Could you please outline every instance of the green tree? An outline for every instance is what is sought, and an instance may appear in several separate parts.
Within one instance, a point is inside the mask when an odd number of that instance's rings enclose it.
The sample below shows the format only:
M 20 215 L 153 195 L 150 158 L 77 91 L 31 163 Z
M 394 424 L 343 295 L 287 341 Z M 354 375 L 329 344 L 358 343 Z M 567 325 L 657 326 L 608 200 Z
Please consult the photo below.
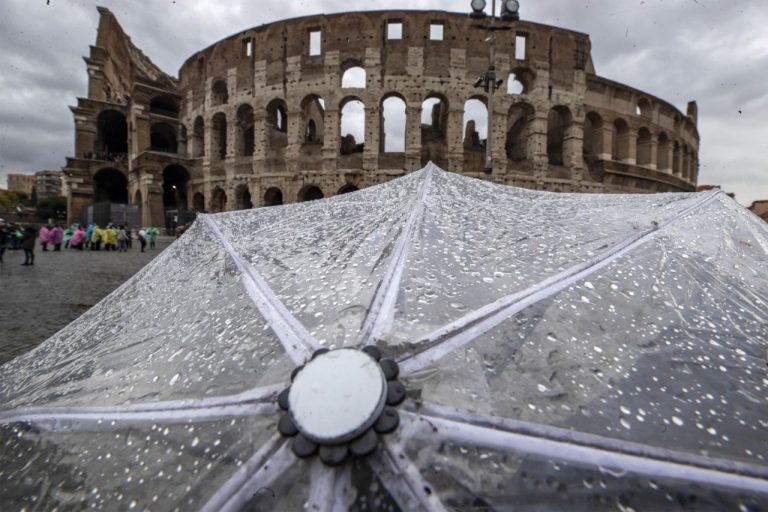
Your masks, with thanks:
M 52 219 L 55 221 L 65 221 L 67 213 L 67 198 L 60 196 L 55 196 L 41 199 L 37 202 L 36 213 L 37 217 L 42 220 Z

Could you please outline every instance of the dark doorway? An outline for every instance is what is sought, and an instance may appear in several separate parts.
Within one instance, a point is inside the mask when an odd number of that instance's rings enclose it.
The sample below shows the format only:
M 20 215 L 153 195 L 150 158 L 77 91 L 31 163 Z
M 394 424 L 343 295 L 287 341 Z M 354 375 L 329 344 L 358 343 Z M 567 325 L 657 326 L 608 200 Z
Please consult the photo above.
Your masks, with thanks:
M 299 199 L 301 202 L 310 201 L 321 199 L 325 196 L 324 195 L 320 188 L 316 186 L 307 186 L 301 191 Z
M 111 168 L 107 168 L 98 171 L 94 176 L 94 188 L 95 202 L 128 203 L 127 178 L 120 171 Z
M 163 172 L 163 206 L 165 210 L 187 210 L 187 187 L 189 180 L 189 175 L 185 168 L 177 165 L 172 165 L 165 168 Z
M 275 187 L 271 187 L 266 190 L 264 197 L 264 206 L 275 206 L 283 204 L 283 196 L 282 192 L 279 188 Z
M 128 147 L 127 138 L 128 134 L 126 118 L 122 113 L 115 110 L 105 110 L 99 114 L 97 121 L 97 141 L 94 149 L 96 153 L 105 154 L 122 154 L 127 153 Z M 107 159 L 108 155 L 104 155 L 101 159 Z

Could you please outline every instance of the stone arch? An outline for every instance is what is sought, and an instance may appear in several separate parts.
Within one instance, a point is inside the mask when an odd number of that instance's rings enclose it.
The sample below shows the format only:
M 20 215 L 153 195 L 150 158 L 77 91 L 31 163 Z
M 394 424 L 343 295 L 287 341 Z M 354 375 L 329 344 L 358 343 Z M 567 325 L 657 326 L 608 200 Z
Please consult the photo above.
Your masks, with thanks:
M 399 93 L 387 93 L 382 98 L 380 105 L 381 112 L 380 127 L 380 152 L 388 152 L 401 153 L 405 151 L 405 141 L 407 121 L 406 106 L 406 101 Z
M 658 136 L 658 148 L 657 169 L 668 172 L 671 170 L 671 163 L 670 159 L 672 146 L 669 138 L 665 132 L 661 132 Z
M 253 205 L 250 192 L 248 186 L 244 184 L 239 184 L 235 189 L 235 202 L 236 200 L 235 209 L 238 210 L 249 209 L 253 208 Z
M 530 128 L 530 123 L 533 118 L 534 112 L 532 105 L 525 103 L 514 103 L 509 110 L 507 120 L 507 126 L 505 148 L 508 159 L 512 161 L 522 161 L 528 159 L 528 140 Z
M 652 114 L 652 106 L 649 100 L 645 98 L 640 98 L 636 106 L 635 113 L 636 115 L 648 118 L 650 118 Z
M 151 124 L 150 131 L 150 150 L 154 151 L 172 153 L 176 153 L 178 148 L 175 128 L 164 122 Z
M 337 191 L 337 195 L 345 194 L 348 193 L 358 191 L 359 189 L 358 187 L 352 184 L 345 184 Z
M 366 88 L 367 74 L 365 68 L 357 61 L 348 61 L 349 65 L 345 68 L 343 68 L 343 72 L 341 80 L 341 88 Z
M 604 123 L 602 117 L 596 112 L 590 110 L 585 117 L 583 133 L 583 153 L 586 160 L 592 160 L 600 158 L 600 155 L 604 154 L 603 139 L 603 129 Z
M 93 175 L 94 189 L 94 202 L 128 203 L 128 181 L 125 175 L 118 169 L 106 167 L 99 170 Z
M 629 158 L 629 127 L 627 123 L 624 119 L 619 118 L 614 121 L 613 126 L 612 149 L 612 159 L 616 161 L 623 161 Z
M 314 185 L 306 185 L 299 191 L 298 198 L 298 202 L 303 202 L 316 200 L 324 198 L 324 195 L 322 191 L 318 186 Z
M 179 105 L 176 99 L 169 95 L 159 95 L 152 98 L 150 102 L 150 108 L 149 106 L 150 113 L 175 118 L 179 118 Z
M 224 160 L 227 156 L 227 120 L 226 115 L 222 112 L 217 112 L 212 118 L 211 124 L 212 152 L 211 156 L 213 160 Z
M 162 174 L 163 180 L 163 206 L 164 210 L 187 210 L 187 190 L 190 178 L 190 174 L 184 167 L 177 165 L 169 165 L 164 169 Z
M 222 187 L 216 186 L 212 191 L 211 206 L 211 212 L 216 213 L 227 211 L 227 198 L 226 193 Z
M 97 136 L 94 148 L 94 152 L 102 155 L 97 155 L 97 159 L 110 159 L 109 155 L 124 154 L 128 152 L 128 131 L 126 118 L 123 113 L 112 109 L 108 109 L 101 112 L 97 118 Z
M 565 165 L 565 138 L 572 121 L 571 111 L 565 106 L 559 105 L 550 109 L 548 116 L 547 141 L 547 152 L 549 165 Z
M 241 104 L 236 113 L 236 124 L 237 140 L 236 156 L 252 156 L 254 152 L 254 110 L 252 106 L 248 104 Z
M 204 195 L 200 192 L 196 192 L 193 196 L 193 210 L 197 212 L 201 212 L 205 211 L 205 199 Z
M 324 127 L 325 109 L 324 100 L 319 96 L 315 94 L 310 94 L 303 99 L 301 103 L 302 114 L 304 122 L 304 142 L 312 144 L 322 144 L 324 140 Z
M 194 158 L 198 158 L 203 157 L 205 153 L 204 136 L 204 121 L 201 115 L 195 119 L 193 126 L 192 143 L 191 156 Z
M 287 106 L 284 100 L 279 98 L 275 98 L 268 103 L 266 109 L 267 115 L 266 120 L 266 127 L 268 146 L 270 149 L 277 150 L 287 147 L 288 142 L 287 137 Z
M 534 87 L 535 79 L 535 75 L 533 71 L 525 67 L 518 67 L 511 70 L 510 74 L 507 77 L 507 94 L 529 94 Z
M 270 187 L 265 191 L 264 198 L 264 206 L 277 206 L 283 204 L 283 194 L 280 188 L 276 187 Z
M 421 164 L 426 165 L 430 160 L 442 167 L 446 167 L 448 151 L 447 137 L 449 114 L 449 104 L 447 99 L 442 93 L 430 92 L 425 98 L 421 106 Z
M 652 152 L 651 147 L 652 139 L 651 132 L 645 127 L 641 127 L 638 131 L 636 148 L 637 146 L 637 165 L 646 166 L 653 164 L 652 159 Z
M 224 80 L 216 80 L 211 89 L 211 105 L 214 106 L 224 105 L 228 103 L 229 99 L 228 89 L 227 84 Z
M 339 103 L 340 119 L 340 128 L 341 140 L 340 153 L 343 155 L 363 152 L 365 141 L 365 103 L 357 97 L 351 96 L 345 98 Z
M 487 107 L 487 99 L 483 96 L 474 96 L 465 101 L 464 107 L 464 117 L 463 122 L 464 132 L 463 141 L 465 149 L 481 149 L 485 147 L 486 139 L 482 136 L 487 134 L 487 118 L 488 114 Z

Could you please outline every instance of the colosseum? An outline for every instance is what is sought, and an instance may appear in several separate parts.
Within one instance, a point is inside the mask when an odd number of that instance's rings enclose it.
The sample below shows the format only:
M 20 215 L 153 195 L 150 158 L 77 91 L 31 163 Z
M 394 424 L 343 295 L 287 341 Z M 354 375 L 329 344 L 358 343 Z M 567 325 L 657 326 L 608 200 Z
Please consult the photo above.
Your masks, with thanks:
M 437 11 L 376 11 L 311 16 L 273 23 L 238 32 L 192 55 L 182 64 L 178 79 L 161 71 L 131 42 L 110 10 L 101 7 L 97 40 L 87 57 L 88 95 L 72 107 L 76 128 L 75 156 L 66 160 L 70 221 L 79 220 L 86 205 L 103 202 L 136 204 L 142 225 L 165 225 L 169 211 L 183 220 L 199 211 L 216 212 L 318 199 L 379 183 L 423 167 L 430 160 L 448 171 L 484 178 L 486 137 L 483 132 L 487 94 L 474 83 L 489 67 L 487 32 L 466 14 Z M 510 28 L 496 33 L 495 74 L 506 82 L 493 94 L 491 146 L 493 170 L 488 180 L 520 187 L 563 192 L 633 193 L 695 190 L 698 166 L 697 106 L 688 102 L 686 114 L 660 98 L 596 75 L 587 34 L 525 21 L 502 22 Z

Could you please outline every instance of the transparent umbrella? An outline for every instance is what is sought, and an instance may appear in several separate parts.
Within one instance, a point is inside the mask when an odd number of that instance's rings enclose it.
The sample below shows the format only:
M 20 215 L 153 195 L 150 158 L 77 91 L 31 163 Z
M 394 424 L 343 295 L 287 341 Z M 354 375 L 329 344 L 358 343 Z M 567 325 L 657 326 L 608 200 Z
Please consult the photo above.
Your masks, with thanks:
M 445 172 L 432 165 L 388 183 L 330 199 L 278 207 L 201 216 L 181 239 L 94 308 L 31 352 L 0 368 L 0 501 L 3 509 L 210 510 L 690 510 L 757 510 L 768 502 L 766 350 L 768 346 L 768 231 L 765 224 L 722 193 L 630 195 L 555 194 L 502 186 Z

